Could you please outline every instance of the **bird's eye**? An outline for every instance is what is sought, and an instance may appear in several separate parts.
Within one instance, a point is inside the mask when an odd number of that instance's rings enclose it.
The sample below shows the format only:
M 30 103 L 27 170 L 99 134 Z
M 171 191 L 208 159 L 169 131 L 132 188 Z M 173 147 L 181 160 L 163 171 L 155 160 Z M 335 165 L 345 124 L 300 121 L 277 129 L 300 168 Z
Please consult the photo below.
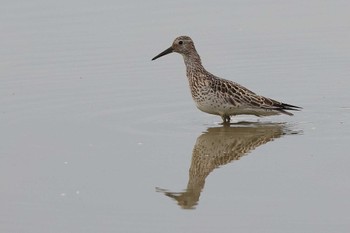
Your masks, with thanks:
M 183 43 L 183 41 L 179 41 L 178 44 L 182 45 Z

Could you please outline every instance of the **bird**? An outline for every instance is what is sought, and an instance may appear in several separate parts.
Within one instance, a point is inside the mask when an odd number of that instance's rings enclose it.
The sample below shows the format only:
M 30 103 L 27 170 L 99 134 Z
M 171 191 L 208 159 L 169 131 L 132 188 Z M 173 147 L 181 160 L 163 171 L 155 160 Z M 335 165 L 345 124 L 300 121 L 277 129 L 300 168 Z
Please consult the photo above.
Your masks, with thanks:
M 192 97 L 198 109 L 206 113 L 221 116 L 224 125 L 226 123 L 230 124 L 231 116 L 242 115 L 253 115 L 260 117 L 283 114 L 291 116 L 294 115 L 290 111 L 300 111 L 302 107 L 284 103 L 276 100 L 259 95 L 245 87 L 233 81 L 217 77 L 205 69 L 202 64 L 201 59 L 195 47 L 193 40 L 188 36 L 180 36 L 175 39 L 170 47 L 153 58 L 152 61 L 157 59 L 163 56 L 174 52 L 182 55 L 185 63 L 187 76 Z

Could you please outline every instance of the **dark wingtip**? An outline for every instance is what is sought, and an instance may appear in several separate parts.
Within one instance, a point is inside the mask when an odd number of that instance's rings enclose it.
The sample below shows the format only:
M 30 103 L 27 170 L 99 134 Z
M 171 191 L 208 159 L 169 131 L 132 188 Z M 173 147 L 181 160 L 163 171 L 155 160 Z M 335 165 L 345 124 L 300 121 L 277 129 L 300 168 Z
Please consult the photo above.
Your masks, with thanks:
M 299 111 L 304 108 L 297 106 L 288 104 L 282 103 L 282 109 L 287 110 Z
M 284 114 L 291 116 L 295 115 L 294 114 L 287 111 L 285 110 L 294 111 L 302 111 L 300 110 L 304 108 L 297 106 L 283 103 L 280 105 L 280 109 L 278 109 L 278 111 Z

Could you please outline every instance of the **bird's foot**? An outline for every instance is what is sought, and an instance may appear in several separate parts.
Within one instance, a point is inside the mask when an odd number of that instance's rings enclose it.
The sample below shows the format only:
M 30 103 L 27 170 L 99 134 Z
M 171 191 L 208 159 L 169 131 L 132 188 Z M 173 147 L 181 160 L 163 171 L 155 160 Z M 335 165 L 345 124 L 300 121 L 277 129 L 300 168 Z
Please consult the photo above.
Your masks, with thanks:
M 230 124 L 230 120 L 231 120 L 230 116 L 223 115 L 225 116 L 221 116 L 223 121 L 222 124 L 225 125 L 229 125 Z

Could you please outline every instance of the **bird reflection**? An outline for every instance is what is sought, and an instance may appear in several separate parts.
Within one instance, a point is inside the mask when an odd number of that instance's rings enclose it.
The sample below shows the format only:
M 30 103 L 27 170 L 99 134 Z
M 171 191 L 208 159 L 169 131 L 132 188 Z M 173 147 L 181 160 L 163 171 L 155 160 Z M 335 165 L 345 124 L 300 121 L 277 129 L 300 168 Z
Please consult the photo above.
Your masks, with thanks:
M 203 133 L 198 137 L 193 149 L 191 165 L 189 171 L 189 178 L 187 188 L 182 192 L 173 192 L 159 188 L 156 190 L 163 193 L 167 196 L 177 201 L 178 205 L 185 209 L 193 209 L 198 203 L 201 192 L 204 187 L 206 178 L 214 169 L 227 164 L 233 161 L 238 160 L 245 155 L 259 146 L 278 138 L 286 134 L 291 134 L 295 133 L 288 129 L 286 125 L 282 123 L 240 123 L 227 126 L 208 128 L 207 132 Z

